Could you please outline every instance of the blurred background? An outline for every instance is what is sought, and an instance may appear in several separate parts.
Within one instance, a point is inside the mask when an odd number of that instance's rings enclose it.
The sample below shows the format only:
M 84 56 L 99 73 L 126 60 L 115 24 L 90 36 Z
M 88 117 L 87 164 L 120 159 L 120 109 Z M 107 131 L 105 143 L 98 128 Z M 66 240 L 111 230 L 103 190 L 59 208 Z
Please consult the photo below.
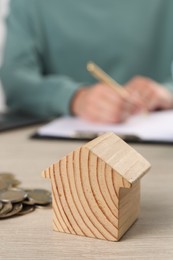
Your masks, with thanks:
M 0 0 L 0 66 L 1 66 L 3 55 L 3 47 L 6 30 L 5 32 L 5 18 L 8 12 L 8 10 L 9 0 Z M 1 81 L 0 82 L 0 112 L 4 112 L 6 110 L 5 103 L 5 99 Z

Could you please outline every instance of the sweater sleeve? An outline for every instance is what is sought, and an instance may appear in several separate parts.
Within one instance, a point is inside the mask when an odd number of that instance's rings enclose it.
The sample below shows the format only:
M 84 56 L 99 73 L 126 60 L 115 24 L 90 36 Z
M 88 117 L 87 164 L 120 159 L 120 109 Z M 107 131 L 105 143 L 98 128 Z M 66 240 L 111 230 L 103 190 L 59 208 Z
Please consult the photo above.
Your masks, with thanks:
M 171 79 L 165 82 L 163 82 L 163 84 L 172 94 L 173 96 L 173 80 Z
M 13 111 L 19 111 L 41 117 L 48 117 L 62 115 L 70 113 L 70 102 L 75 92 L 84 83 L 77 82 L 65 75 L 51 74 L 45 74 L 42 61 L 44 52 L 38 35 L 34 35 L 33 28 L 37 26 L 32 19 L 33 18 L 28 11 L 31 11 L 30 4 L 33 1 L 13 0 L 11 3 L 10 14 L 7 21 L 8 28 L 4 54 L 4 59 L 0 74 L 6 96 L 7 104 Z

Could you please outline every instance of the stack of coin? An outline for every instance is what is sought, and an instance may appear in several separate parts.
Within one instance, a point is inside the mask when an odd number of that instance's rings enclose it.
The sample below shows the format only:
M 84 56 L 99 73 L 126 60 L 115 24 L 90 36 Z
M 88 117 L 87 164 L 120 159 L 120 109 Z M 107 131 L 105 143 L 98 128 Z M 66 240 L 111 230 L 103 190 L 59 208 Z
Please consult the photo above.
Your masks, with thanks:
M 14 175 L 10 173 L 0 173 L 0 192 L 9 188 L 18 186 L 20 183 L 19 181 L 15 179 Z
M 51 194 L 49 191 L 42 189 L 22 189 L 17 187 L 20 183 L 19 181 L 15 179 L 13 175 L 9 173 L 0 173 L 0 219 L 4 219 L 15 216 L 23 215 L 31 212 L 34 211 L 36 207 L 50 207 L 51 205 Z

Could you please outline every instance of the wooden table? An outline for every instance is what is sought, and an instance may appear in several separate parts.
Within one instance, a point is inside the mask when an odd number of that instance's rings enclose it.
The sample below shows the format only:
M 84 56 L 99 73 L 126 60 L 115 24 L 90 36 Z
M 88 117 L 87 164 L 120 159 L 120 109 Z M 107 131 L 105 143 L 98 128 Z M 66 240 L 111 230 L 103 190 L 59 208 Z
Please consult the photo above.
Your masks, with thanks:
M 141 207 L 141 214 L 138 220 L 119 242 L 110 242 L 60 233 L 52 231 L 52 210 L 39 208 L 27 215 L 0 221 L 0 259 L 4 259 L 9 260 L 14 259 L 18 260 L 33 259 L 64 260 L 79 259 L 98 259 L 102 260 L 113 259 L 157 259 L 164 260 L 173 259 L 173 146 L 159 145 L 133 145 L 133 147 L 152 163 L 152 169 L 142 180 Z M 2 171 L 14 173 L 16 178 L 22 182 L 20 186 L 26 188 L 45 188 L 51 190 L 49 181 L 41 178 L 41 171 L 83 143 L 80 142 L 32 140 L 28 138 L 35 130 L 35 126 L 27 129 L 13 131 L 0 134 L 0 172 Z

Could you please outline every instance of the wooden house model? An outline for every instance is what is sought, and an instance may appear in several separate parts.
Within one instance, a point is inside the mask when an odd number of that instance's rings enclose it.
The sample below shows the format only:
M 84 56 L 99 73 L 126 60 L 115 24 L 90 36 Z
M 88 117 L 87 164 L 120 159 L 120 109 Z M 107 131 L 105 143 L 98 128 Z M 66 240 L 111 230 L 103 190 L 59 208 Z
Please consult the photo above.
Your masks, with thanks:
M 137 152 L 130 146 L 113 133 L 107 133 L 83 145 L 43 171 L 43 177 L 51 179 L 52 190 L 53 224 L 54 230 L 78 235 L 113 241 L 118 241 L 134 222 L 138 218 L 140 203 L 140 178 L 150 169 L 150 164 Z

